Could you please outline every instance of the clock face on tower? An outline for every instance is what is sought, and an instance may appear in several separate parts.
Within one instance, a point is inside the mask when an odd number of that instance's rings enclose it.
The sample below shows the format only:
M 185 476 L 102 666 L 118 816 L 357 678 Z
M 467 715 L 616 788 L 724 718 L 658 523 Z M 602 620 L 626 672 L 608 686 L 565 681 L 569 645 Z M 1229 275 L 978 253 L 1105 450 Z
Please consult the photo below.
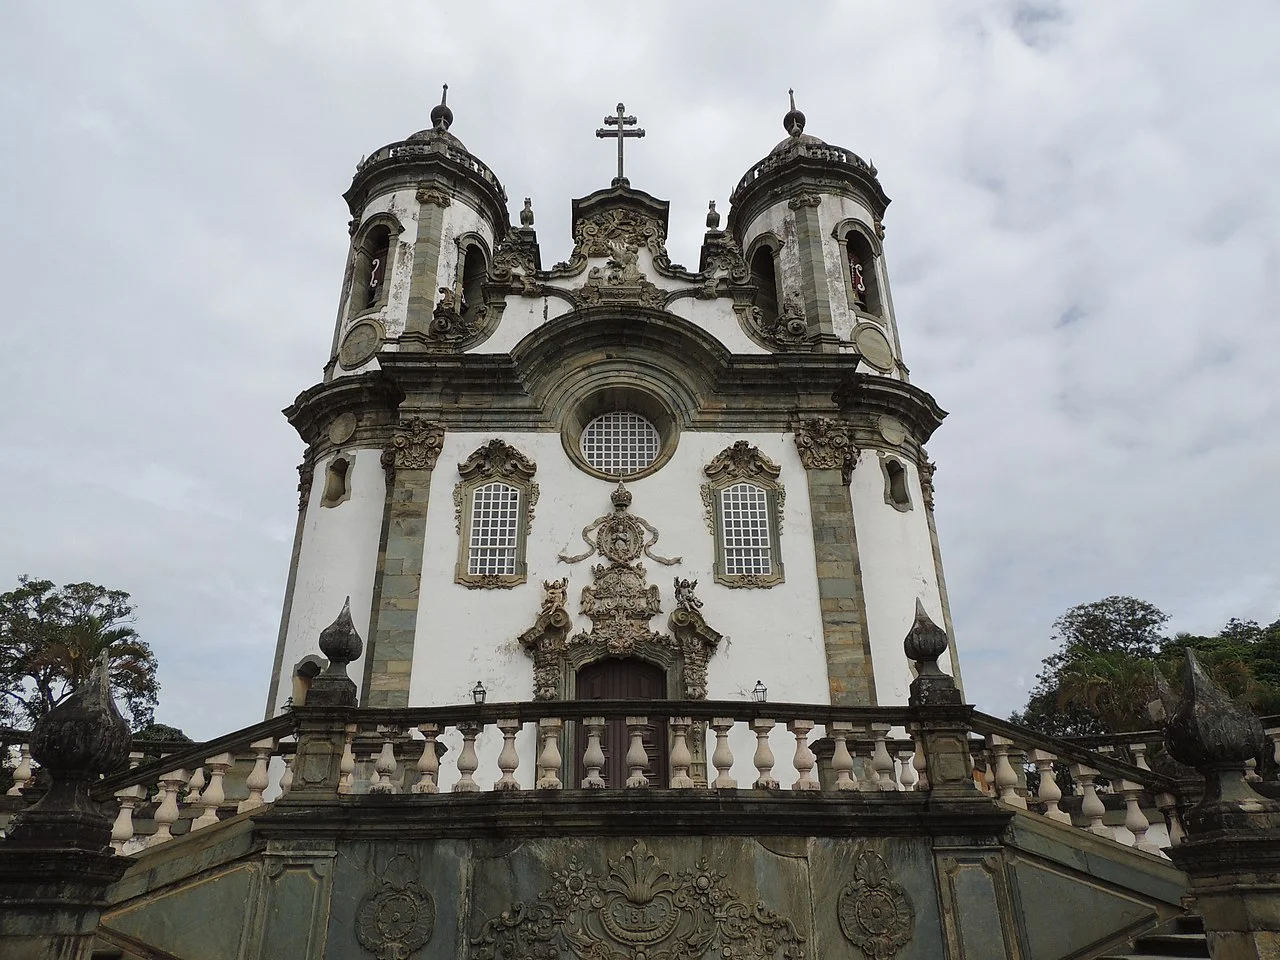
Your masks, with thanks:
M 338 353 L 338 361 L 344 369 L 352 369 L 363 365 L 375 356 L 382 343 L 383 335 L 381 325 L 375 321 L 363 320 L 353 326 L 346 336 Z

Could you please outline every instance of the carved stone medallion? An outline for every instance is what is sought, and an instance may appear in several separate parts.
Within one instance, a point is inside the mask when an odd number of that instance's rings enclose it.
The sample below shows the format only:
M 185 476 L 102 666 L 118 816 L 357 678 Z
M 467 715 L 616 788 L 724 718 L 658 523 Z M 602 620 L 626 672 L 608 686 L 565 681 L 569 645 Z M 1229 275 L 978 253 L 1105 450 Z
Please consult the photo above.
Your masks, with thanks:
M 705 858 L 682 870 L 667 869 L 641 840 L 617 861 L 608 862 L 601 875 L 572 858 L 563 870 L 553 872 L 551 884 L 532 902 L 517 901 L 495 918 L 488 920 L 470 942 L 475 960 L 503 960 L 528 957 L 575 957 L 579 960 L 698 960 L 703 957 L 730 960 L 805 960 L 805 940 L 789 920 L 766 908 L 763 902 L 743 899 L 724 882 L 727 874 L 715 869 Z
M 620 482 L 611 495 L 614 512 L 596 519 L 582 530 L 582 538 L 590 549 L 582 554 L 571 556 L 560 554 L 557 559 L 566 563 L 577 563 L 597 553 L 615 563 L 626 564 L 639 559 L 642 554 L 663 565 L 673 565 L 681 562 L 681 557 L 667 558 L 650 552 L 659 537 L 658 531 L 646 521 L 627 512 L 633 496 Z
M 353 436 L 357 427 L 357 417 L 352 411 L 345 411 L 334 418 L 329 425 L 328 436 L 331 443 L 338 445 L 345 443 Z
M 882 857 L 871 851 L 865 851 L 858 856 L 855 868 L 855 880 L 847 884 L 840 893 L 837 906 L 837 917 L 842 931 L 847 939 L 873 960 L 889 960 L 913 937 L 915 917 L 912 904 L 904 888 L 890 878 L 887 864 Z
M 892 369 L 894 361 L 892 347 L 882 331 L 876 326 L 869 324 L 862 324 L 853 332 L 852 341 L 866 363 L 880 372 L 887 372 Z
M 349 370 L 364 365 L 376 355 L 382 343 L 383 333 L 381 325 L 371 320 L 362 320 L 354 325 L 346 336 L 338 353 L 338 360 L 343 369 Z
M 361 946 L 381 960 L 406 960 L 429 941 L 434 931 L 436 913 L 433 897 L 417 883 L 417 866 L 410 856 L 399 854 L 392 858 L 379 879 L 379 885 L 362 900 L 356 917 L 356 936 Z

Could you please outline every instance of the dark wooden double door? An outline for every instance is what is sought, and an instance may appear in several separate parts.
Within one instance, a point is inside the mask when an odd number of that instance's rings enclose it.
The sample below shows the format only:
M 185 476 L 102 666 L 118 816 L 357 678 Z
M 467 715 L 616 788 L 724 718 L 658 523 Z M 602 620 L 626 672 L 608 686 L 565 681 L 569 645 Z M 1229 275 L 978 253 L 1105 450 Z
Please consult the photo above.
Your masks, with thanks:
M 578 671 L 576 685 L 578 700 L 648 700 L 665 699 L 667 695 L 665 672 L 659 667 L 635 658 L 609 658 L 586 665 Z M 629 733 L 624 718 L 607 719 L 602 746 L 605 762 L 601 775 L 610 789 L 624 787 L 630 773 L 625 759 L 629 748 Z M 665 718 L 650 717 L 642 737 L 649 760 L 644 772 L 652 787 L 666 787 L 668 780 L 668 746 Z M 580 786 L 586 774 L 582 756 L 587 744 L 586 732 L 580 727 L 578 732 L 573 786 Z M 637 704 L 634 715 L 647 715 L 643 705 Z

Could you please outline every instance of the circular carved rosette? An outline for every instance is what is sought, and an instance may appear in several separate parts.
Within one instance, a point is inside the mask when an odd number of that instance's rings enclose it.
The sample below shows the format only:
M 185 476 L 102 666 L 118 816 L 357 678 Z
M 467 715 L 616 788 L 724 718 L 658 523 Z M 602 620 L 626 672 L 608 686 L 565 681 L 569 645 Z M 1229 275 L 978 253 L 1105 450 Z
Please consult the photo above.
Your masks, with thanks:
M 412 878 L 417 872 L 410 858 L 398 854 L 383 873 L 381 888 L 365 897 L 356 918 L 356 933 L 359 944 L 381 960 L 406 960 L 429 941 L 434 931 L 436 916 L 434 901 Z
M 840 893 L 837 906 L 837 917 L 842 931 L 847 939 L 873 960 L 890 960 L 912 938 L 914 931 L 914 909 L 904 887 L 889 878 L 887 864 L 877 853 L 865 852 L 859 856 L 855 872 L 856 880 L 847 884 Z

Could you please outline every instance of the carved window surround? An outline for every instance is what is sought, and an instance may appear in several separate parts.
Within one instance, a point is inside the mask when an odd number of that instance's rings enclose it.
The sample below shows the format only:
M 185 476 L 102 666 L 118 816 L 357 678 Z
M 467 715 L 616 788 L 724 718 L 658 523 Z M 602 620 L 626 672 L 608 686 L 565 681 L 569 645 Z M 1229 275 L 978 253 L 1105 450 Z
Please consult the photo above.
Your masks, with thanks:
M 347 291 L 347 312 L 346 322 L 350 324 L 360 318 L 380 313 L 389 303 L 388 293 L 396 263 L 396 256 L 399 238 L 404 233 L 405 227 L 397 217 L 387 211 L 367 215 L 354 230 L 352 242 L 353 262 L 352 278 Z M 371 256 L 370 234 L 379 227 L 387 228 L 389 239 L 386 257 L 388 262 L 383 265 L 383 278 L 381 286 L 373 303 L 357 308 L 352 306 L 357 293 L 357 286 L 368 282 L 369 268 L 368 262 Z
M 886 503 L 901 512 L 910 512 L 913 508 L 908 485 L 906 469 L 901 460 L 880 450 L 878 457 L 884 480 L 884 498 Z
M 511 588 L 527 580 L 526 545 L 539 495 L 539 487 L 532 479 L 537 469 L 536 463 L 502 440 L 494 439 L 475 450 L 458 468 L 461 478 L 454 487 L 455 526 L 459 536 L 455 581 L 469 588 Z M 516 510 L 516 534 L 513 572 L 508 574 L 470 573 L 470 553 L 475 500 L 478 491 L 494 482 L 518 491 Z
M 703 470 L 709 480 L 700 486 L 707 523 L 715 543 L 714 578 L 716 583 L 735 588 L 769 588 L 785 581 L 780 545 L 785 489 L 779 481 L 780 467 L 747 441 L 741 439 L 719 453 Z M 723 506 L 725 489 L 745 482 L 765 493 L 771 569 L 769 574 L 731 574 L 727 572 Z

